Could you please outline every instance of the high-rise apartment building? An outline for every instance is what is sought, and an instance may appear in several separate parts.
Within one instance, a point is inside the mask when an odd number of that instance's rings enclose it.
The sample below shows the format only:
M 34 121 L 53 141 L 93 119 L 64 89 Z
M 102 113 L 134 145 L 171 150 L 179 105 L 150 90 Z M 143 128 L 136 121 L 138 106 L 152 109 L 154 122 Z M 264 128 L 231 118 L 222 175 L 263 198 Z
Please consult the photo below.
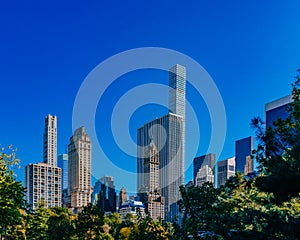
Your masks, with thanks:
M 27 203 L 31 205 L 34 210 L 37 207 L 39 203 L 44 204 L 45 207 L 50 207 L 61 206 L 62 195 L 61 168 L 57 167 L 57 117 L 49 114 L 45 119 L 44 137 L 43 146 L 43 163 L 32 164 L 28 164 L 25 168 L 25 173 L 26 197 Z
M 48 164 L 42 163 L 35 164 L 28 164 L 25 168 L 25 185 L 27 190 L 26 197 L 27 202 L 31 205 L 33 209 L 37 208 L 38 204 L 42 204 L 46 207 L 50 207 L 61 206 L 61 169 L 57 167 L 54 167 Z
M 49 114 L 48 115 L 45 119 L 45 123 L 43 141 L 44 139 L 43 146 L 43 162 L 53 166 L 57 166 L 57 117 Z
M 250 157 L 254 148 L 254 138 L 251 136 L 235 141 L 235 149 L 236 171 L 239 171 L 244 174 L 244 172 L 246 164 L 246 160 L 249 155 Z
M 206 165 L 211 169 L 214 170 L 215 168 L 216 158 L 215 154 L 211 153 L 208 153 L 208 154 L 194 158 L 193 163 L 193 173 L 194 177 L 193 179 L 195 184 L 197 174 L 201 168 L 202 167 Z
M 265 107 L 265 116 L 266 128 L 273 125 L 273 121 L 277 120 L 278 118 L 285 119 L 286 119 L 289 113 L 288 113 L 287 109 L 290 103 L 293 101 L 292 96 L 293 95 L 289 95 L 289 96 L 284 97 L 271 102 L 266 104 Z
M 225 184 L 226 180 L 232 176 L 236 175 L 235 174 L 235 157 L 232 157 L 218 162 L 218 187 L 219 187 Z
M 68 205 L 76 212 L 80 212 L 84 206 L 88 205 L 88 203 L 91 203 L 91 194 L 92 190 L 91 183 L 91 172 L 92 150 L 92 144 L 90 138 L 86 132 L 84 127 L 79 127 L 74 133 L 70 140 L 68 147 L 68 193 L 70 197 Z
M 149 143 L 151 139 L 159 152 L 159 158 L 160 162 L 159 167 L 159 187 L 161 191 L 161 195 L 165 198 L 165 216 L 167 221 L 172 220 L 179 215 L 179 211 L 177 202 L 180 198 L 179 186 L 184 185 L 184 175 L 185 123 L 185 92 L 186 80 L 185 67 L 178 65 L 176 65 L 169 70 L 169 106 L 170 112 L 166 115 L 148 122 L 145 125 L 138 129 L 137 138 L 138 147 L 137 170 L 138 173 L 137 186 L 139 192 L 145 186 L 144 171 L 144 158 L 145 148 Z
M 58 156 L 58 163 L 57 161 L 58 167 L 60 167 L 62 170 L 62 190 L 67 189 L 68 187 L 68 154 L 61 154 L 59 155 Z
M 95 184 L 92 195 L 92 203 L 103 210 L 105 212 L 115 212 L 116 210 L 116 193 L 115 189 L 114 180 L 112 176 L 105 176 L 101 178 L 100 178 Z

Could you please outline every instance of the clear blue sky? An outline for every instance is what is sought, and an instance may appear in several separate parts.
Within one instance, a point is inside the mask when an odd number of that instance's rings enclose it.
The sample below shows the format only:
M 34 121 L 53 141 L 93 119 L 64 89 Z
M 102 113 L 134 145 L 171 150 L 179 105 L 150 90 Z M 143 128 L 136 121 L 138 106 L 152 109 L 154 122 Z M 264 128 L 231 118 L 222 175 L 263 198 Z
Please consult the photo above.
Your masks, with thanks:
M 173 49 L 191 57 L 201 64 L 211 76 L 219 89 L 225 105 L 227 118 L 227 132 L 225 146 L 220 158 L 230 157 L 234 155 L 234 140 L 254 134 L 249 125 L 250 119 L 256 116 L 264 116 L 264 104 L 268 102 L 289 94 L 293 80 L 299 66 L 300 54 L 300 2 L 296 0 L 290 1 L 180 1 L 176 0 L 168 1 L 67 1 L 0 1 L 0 26 L 1 30 L 0 47 L 1 110 L 0 131 L 0 143 L 4 146 L 11 144 L 19 148 L 18 154 L 23 165 L 42 161 L 42 141 L 44 118 L 48 113 L 59 116 L 58 152 L 62 153 L 72 134 L 72 113 L 74 101 L 80 85 L 91 70 L 108 57 L 126 50 L 139 47 L 161 47 Z M 97 133 L 104 140 L 103 145 L 115 164 L 126 165 L 126 170 L 135 171 L 136 161 L 118 150 L 111 138 L 111 134 L 100 125 L 109 123 L 112 106 L 122 95 L 122 88 L 125 92 L 131 87 L 128 79 L 143 78 L 145 82 L 151 82 L 167 84 L 168 73 L 156 71 L 137 71 L 120 78 L 118 87 L 113 86 L 101 103 L 96 115 Z M 167 110 L 157 106 L 145 106 L 135 112 L 131 119 L 129 129 L 133 140 L 136 135 L 136 128 L 155 117 L 161 116 Z M 200 120 L 201 145 L 198 149 L 198 155 L 205 153 L 206 138 L 209 137 L 207 110 L 200 97 L 188 87 L 187 98 L 199 99 L 199 105 L 193 103 Z M 126 182 L 118 182 L 118 176 L 114 176 L 117 187 L 124 186 L 134 190 L 136 179 L 130 179 Z M 99 164 L 93 164 L 93 175 L 97 178 L 106 173 Z M 190 167 L 186 174 L 186 180 L 192 179 L 192 172 Z M 18 175 L 23 181 L 23 168 Z M 187 146 L 191 140 L 187 138 Z M 186 156 L 190 159 L 194 156 Z

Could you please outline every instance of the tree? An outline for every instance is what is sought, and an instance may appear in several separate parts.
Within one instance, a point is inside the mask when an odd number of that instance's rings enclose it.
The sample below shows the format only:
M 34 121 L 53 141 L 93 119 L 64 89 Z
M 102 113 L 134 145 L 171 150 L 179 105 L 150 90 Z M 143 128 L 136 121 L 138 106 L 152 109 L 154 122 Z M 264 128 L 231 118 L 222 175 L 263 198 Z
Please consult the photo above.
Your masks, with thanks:
M 39 202 L 37 209 L 30 211 L 28 211 L 25 217 L 26 221 L 26 235 L 27 239 L 37 240 L 42 239 L 49 239 L 48 236 L 48 221 L 51 216 L 51 209 L 49 208 L 45 208 L 43 202 Z
M 162 221 L 156 221 L 152 219 L 151 218 L 149 214 L 145 216 L 147 217 L 142 218 L 141 216 L 138 216 L 138 219 L 136 223 L 132 226 L 130 235 L 128 239 L 131 240 L 139 239 L 148 240 L 156 240 L 171 239 L 171 236 L 169 231 L 168 233 L 168 228 L 166 226 Z
M 8 146 L 8 151 L 1 147 L 0 154 L 0 217 L 0 234 L 1 238 L 8 239 L 13 238 L 12 236 L 17 229 L 18 231 L 18 227 L 22 222 L 22 216 L 21 212 L 25 205 L 23 198 L 24 198 L 24 188 L 22 187 L 22 183 L 16 180 L 16 176 L 14 172 L 14 168 L 19 166 L 20 160 L 16 157 L 16 153 L 12 146 Z
M 119 213 L 115 212 L 116 213 L 109 214 L 104 216 L 104 224 L 106 224 L 110 227 L 109 231 L 111 235 L 115 238 L 117 237 L 121 228 L 122 220 L 122 219 Z
M 298 75 L 292 87 L 292 95 L 293 101 L 289 105 L 287 110 L 289 114 L 285 120 L 280 118 L 273 122 L 273 126 L 269 126 L 264 132 L 264 126 L 263 121 L 259 118 L 252 119 L 252 125 L 256 132 L 257 137 L 259 141 L 258 147 L 255 153 L 262 175 L 257 179 L 256 183 L 259 189 L 263 191 L 269 192 L 274 194 L 274 201 L 281 203 L 299 195 L 300 191 L 300 70 L 298 70 Z
M 51 208 L 51 215 L 47 221 L 48 228 L 47 233 L 49 239 L 54 240 L 66 240 L 70 239 L 74 235 L 75 225 L 74 217 L 67 208 L 57 207 L 53 207 L 55 208 Z
M 80 239 L 84 240 L 97 239 L 102 239 L 103 233 L 104 218 L 104 214 L 101 209 L 91 204 L 85 206 L 82 211 L 78 214 L 78 217 L 75 223 L 76 230 L 75 230 L 77 238 Z M 104 234 L 107 235 L 109 234 Z

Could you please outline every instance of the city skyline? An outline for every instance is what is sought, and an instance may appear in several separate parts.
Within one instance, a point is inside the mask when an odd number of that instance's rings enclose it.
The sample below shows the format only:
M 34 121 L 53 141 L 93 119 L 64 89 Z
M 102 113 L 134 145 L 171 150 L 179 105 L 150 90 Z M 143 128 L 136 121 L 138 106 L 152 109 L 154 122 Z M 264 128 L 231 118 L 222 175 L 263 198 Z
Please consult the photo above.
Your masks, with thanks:
M 227 118 L 227 132 L 224 150 L 216 160 L 221 160 L 234 155 L 234 141 L 255 134 L 249 125 L 251 119 L 256 116 L 264 117 L 264 104 L 289 94 L 296 71 L 299 67 L 300 49 L 299 17 L 298 10 L 300 4 L 296 1 L 270 4 L 257 2 L 245 3 L 235 3 L 221 2 L 217 5 L 209 2 L 192 2 L 183 6 L 180 1 L 173 1 L 172 6 L 167 2 L 159 3 L 159 7 L 149 3 L 101 3 L 91 2 L 83 6 L 74 2 L 66 1 L 62 3 L 33 4 L 2 2 L 0 9 L 0 20 L 4 24 L 3 33 L 6 37 L 1 39 L 1 86 L 4 90 L 0 97 L 5 117 L 0 121 L 1 143 L 4 147 L 12 144 L 19 149 L 17 153 L 21 161 L 22 169 L 16 173 L 24 183 L 24 169 L 27 164 L 43 160 L 43 126 L 40 120 L 49 113 L 59 117 L 59 127 L 57 147 L 58 154 L 63 153 L 69 138 L 73 133 L 72 126 L 72 111 L 78 89 L 89 72 L 98 64 L 112 55 L 132 48 L 148 46 L 159 46 L 177 50 L 190 56 L 200 63 L 213 78 L 224 100 Z M 114 106 L 122 95 L 135 85 L 149 82 L 168 85 L 166 72 L 147 70 L 132 72 L 121 77 L 104 97 L 96 113 L 97 134 L 105 149 L 111 149 L 113 153 L 108 153 L 114 164 L 129 171 L 135 171 L 135 160 L 118 149 L 111 136 L 110 129 L 110 115 Z M 201 137 L 199 147 L 193 156 L 189 155 L 192 150 L 186 149 L 186 182 L 193 178 L 192 161 L 194 157 L 206 154 L 211 130 L 207 109 L 203 99 L 187 84 L 187 98 L 195 107 L 200 124 Z M 136 111 L 130 121 L 128 128 L 131 138 L 136 140 L 136 128 L 144 123 L 162 115 L 166 108 L 149 105 Z M 99 154 L 94 152 L 93 178 L 97 179 L 103 175 L 113 175 L 113 172 L 101 173 Z M 128 193 L 137 188 L 135 179 L 129 179 L 126 183 L 116 181 L 116 189 L 120 189 L 122 185 L 129 186 Z M 186 124 L 187 144 L 195 141 L 192 127 Z

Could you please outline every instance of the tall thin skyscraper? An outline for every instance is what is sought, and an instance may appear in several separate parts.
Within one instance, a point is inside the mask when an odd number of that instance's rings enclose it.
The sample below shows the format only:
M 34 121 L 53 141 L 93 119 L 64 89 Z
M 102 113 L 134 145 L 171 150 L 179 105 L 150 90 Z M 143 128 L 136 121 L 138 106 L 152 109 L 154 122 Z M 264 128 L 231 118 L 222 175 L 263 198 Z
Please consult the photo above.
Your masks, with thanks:
M 169 69 L 169 106 L 170 112 L 180 116 L 185 117 L 185 103 L 186 83 L 186 68 L 178 64 L 176 64 L 176 65 Z
M 74 133 L 70 140 L 68 147 L 68 153 L 69 161 L 68 168 L 68 193 L 70 197 L 68 205 L 73 208 L 74 212 L 80 212 L 84 206 L 88 205 L 88 203 L 91 203 L 91 194 L 92 190 L 91 183 L 91 171 L 92 149 L 92 144 L 90 138 L 86 132 L 84 127 L 79 127 Z
M 57 117 L 49 114 L 48 115 L 45 119 L 45 123 L 43 141 L 44 139 L 43 149 L 44 147 L 43 155 L 43 159 L 44 163 L 54 166 L 57 166 Z
M 159 179 L 161 194 L 165 199 L 165 208 L 166 220 L 172 220 L 179 215 L 179 210 L 177 204 L 177 202 L 180 198 L 179 186 L 184 185 L 184 159 L 185 137 L 185 83 L 186 79 L 185 68 L 179 65 L 176 65 L 169 70 L 169 82 L 170 86 L 169 95 L 169 105 L 170 112 L 166 115 L 148 122 L 138 130 L 137 138 L 138 148 L 137 170 L 138 174 L 137 185 L 138 191 L 145 187 L 144 170 L 144 158 L 145 148 L 149 143 L 151 139 L 159 152 L 160 168 Z
M 32 164 L 28 164 L 25 168 L 25 182 L 27 191 L 26 196 L 27 203 L 31 205 L 34 210 L 37 207 L 39 203 L 43 203 L 45 207 L 50 207 L 61 206 L 62 195 L 61 182 L 61 168 L 56 166 L 57 162 L 56 160 L 57 152 L 57 117 L 49 114 L 45 119 L 45 125 L 43 147 L 43 163 Z

